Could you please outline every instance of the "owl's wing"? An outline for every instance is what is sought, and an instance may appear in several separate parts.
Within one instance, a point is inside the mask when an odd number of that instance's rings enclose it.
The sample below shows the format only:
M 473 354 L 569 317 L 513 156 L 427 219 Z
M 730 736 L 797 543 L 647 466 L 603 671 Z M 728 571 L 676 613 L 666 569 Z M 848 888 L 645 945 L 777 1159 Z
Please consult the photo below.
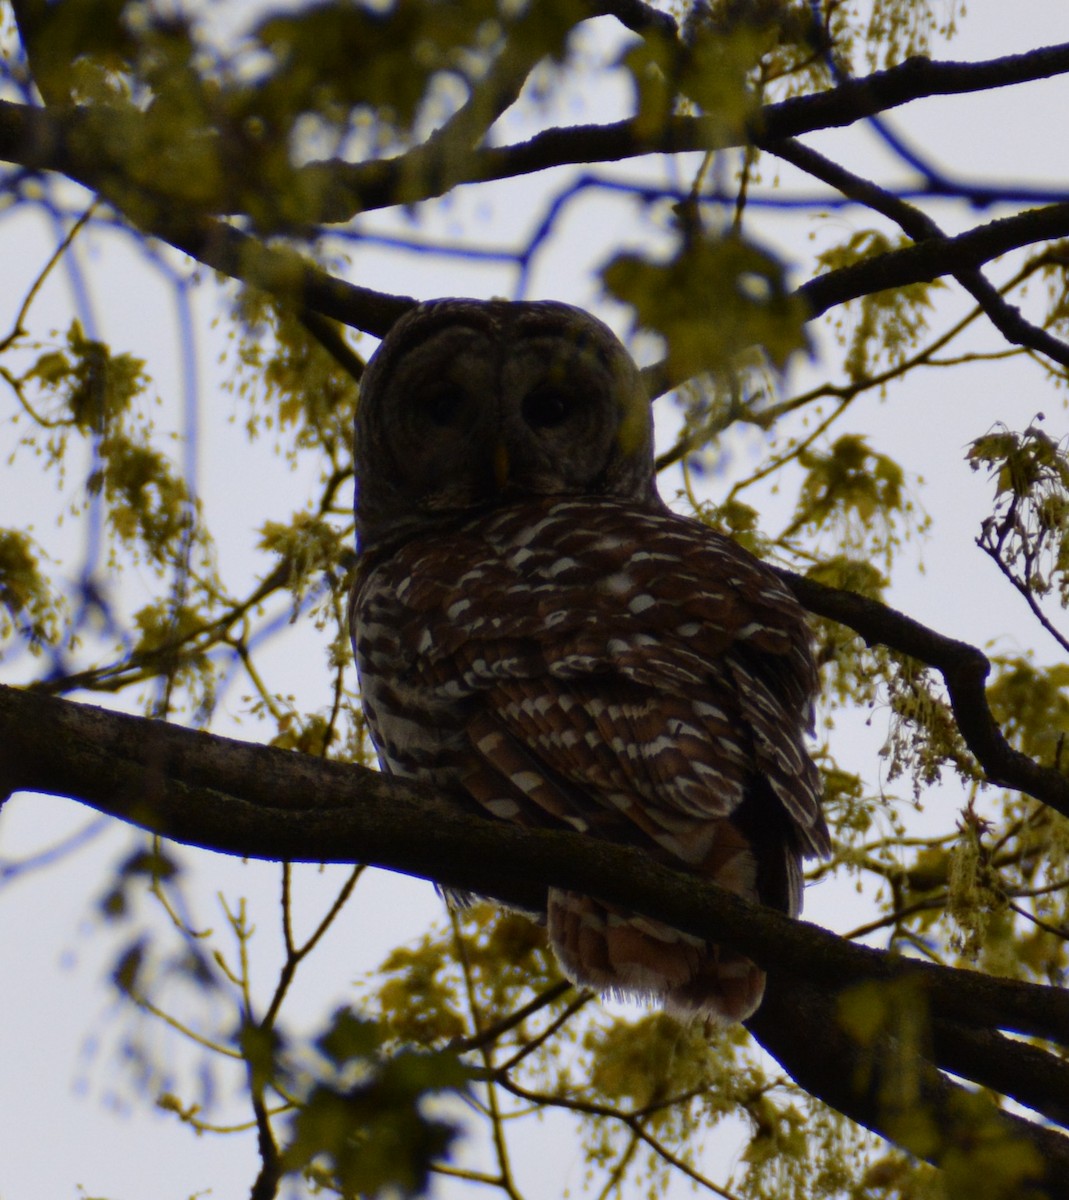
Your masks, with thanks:
M 751 841 L 765 829 L 789 876 L 798 854 L 826 854 L 829 842 L 821 813 L 818 775 L 803 746 L 815 683 L 806 624 L 797 603 L 773 574 L 735 544 L 692 521 L 623 504 L 560 500 L 510 509 L 473 523 L 446 548 L 427 543 L 411 551 L 401 596 L 418 652 L 411 666 L 422 688 L 464 698 L 466 746 L 452 770 L 472 797 L 498 817 L 531 824 L 560 823 L 618 841 L 643 840 L 666 856 L 716 876 L 717 845 L 724 851 L 725 817 Z M 796 911 L 800 881 L 794 872 L 766 901 Z

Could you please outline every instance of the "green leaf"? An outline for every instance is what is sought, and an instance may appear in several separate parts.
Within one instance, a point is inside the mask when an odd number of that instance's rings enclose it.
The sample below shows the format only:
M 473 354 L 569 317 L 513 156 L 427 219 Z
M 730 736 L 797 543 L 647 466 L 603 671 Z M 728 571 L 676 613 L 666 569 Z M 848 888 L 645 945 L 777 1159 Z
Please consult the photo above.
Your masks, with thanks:
M 373 1021 L 358 1017 L 350 1008 L 342 1008 L 335 1013 L 331 1027 L 315 1042 L 319 1049 L 337 1066 L 342 1066 L 350 1060 L 367 1058 L 379 1048 L 381 1037 L 378 1025 Z
M 330 1027 L 315 1043 L 330 1063 L 326 1075 L 309 1085 L 302 1105 L 290 1123 L 290 1140 L 283 1154 L 284 1169 L 327 1181 L 345 1196 L 420 1195 L 426 1188 L 432 1163 L 446 1156 L 459 1131 L 453 1123 L 423 1112 L 424 1100 L 444 1092 L 463 1092 L 472 1074 L 455 1052 L 406 1050 L 385 1058 L 379 1051 L 381 1035 L 377 1025 L 344 1008 L 335 1013 Z
M 259 1092 L 277 1075 L 279 1058 L 285 1044 L 281 1035 L 275 1028 L 249 1022 L 244 1022 L 238 1036 L 238 1042 L 242 1055 L 249 1067 L 253 1092 Z
M 625 52 L 620 61 L 632 76 L 636 95 L 634 131 L 638 137 L 656 138 L 676 111 L 680 97 L 700 106 L 711 144 L 730 145 L 744 139 L 749 121 L 760 109 L 760 96 L 752 81 L 753 72 L 763 57 L 776 46 L 780 34 L 775 24 L 743 24 L 731 29 L 706 24 L 698 26 L 685 47 L 659 34 L 651 34 Z
M 0 529 L 0 638 L 5 639 L 16 631 L 27 639 L 32 649 L 37 650 L 41 645 L 56 642 L 58 635 L 58 606 L 39 567 L 37 548 L 29 535 L 21 530 Z
M 667 344 L 668 373 L 675 383 L 705 371 L 729 370 L 736 356 L 756 345 L 762 347 L 775 367 L 783 368 L 793 352 L 809 348 L 804 330 L 807 315 L 804 301 L 787 293 L 785 266 L 775 255 L 738 235 L 706 236 L 690 245 L 683 244 L 674 258 L 659 264 L 633 254 L 620 254 L 603 268 L 602 276 L 608 292 L 635 308 L 640 326 L 663 335 Z
M 1069 738 L 1069 665 L 1063 664 L 1041 667 L 1023 657 L 998 656 L 992 660 L 997 673 L 988 688 L 988 699 L 994 716 L 1008 740 L 1027 755 L 1044 763 L 1060 765 L 1063 771 L 1067 769 L 1064 745 Z
M 254 97 L 263 115 L 273 123 L 289 127 L 298 113 L 307 112 L 346 122 L 353 107 L 368 106 L 406 126 L 412 124 L 433 74 L 446 69 L 460 70 L 462 51 L 492 37 L 498 30 L 494 0 L 468 0 L 464 3 L 426 3 L 422 0 L 398 0 L 386 10 L 371 4 L 324 1 L 293 13 L 268 17 L 254 32 L 259 43 L 272 56 L 275 66 Z
M 127 948 L 120 956 L 112 974 L 112 981 L 122 994 L 135 998 L 140 991 L 139 984 L 146 957 L 147 948 L 144 940 L 138 940 Z
M 99 71 L 113 72 L 122 69 L 134 43 L 126 27 L 125 10 L 132 5 L 129 0 L 79 0 L 78 3 L 40 3 L 33 5 L 33 19 L 26 22 L 35 75 L 46 97 L 53 91 L 78 95 L 77 83 L 81 82 L 82 74 L 71 69 L 74 64 L 92 61 Z
M 818 529 L 834 518 L 856 517 L 864 527 L 879 519 L 886 520 L 893 514 L 902 511 L 905 503 L 903 471 L 895 461 L 871 448 L 864 437 L 857 435 L 843 435 L 837 439 L 828 452 L 806 451 L 799 455 L 799 462 L 808 470 L 800 494 L 794 525 L 804 523 Z
M 845 310 L 853 320 L 852 330 L 846 317 L 836 318 L 839 339 L 847 348 L 844 366 L 852 382 L 864 381 L 876 373 L 885 364 L 893 368 L 902 367 L 927 328 L 932 290 L 944 286 L 937 280 L 916 283 L 868 294 L 848 303 Z M 878 230 L 862 230 L 853 234 L 845 243 L 822 252 L 817 259 L 818 263 L 832 271 L 846 269 L 859 263 L 913 245 L 907 237 L 892 238 Z

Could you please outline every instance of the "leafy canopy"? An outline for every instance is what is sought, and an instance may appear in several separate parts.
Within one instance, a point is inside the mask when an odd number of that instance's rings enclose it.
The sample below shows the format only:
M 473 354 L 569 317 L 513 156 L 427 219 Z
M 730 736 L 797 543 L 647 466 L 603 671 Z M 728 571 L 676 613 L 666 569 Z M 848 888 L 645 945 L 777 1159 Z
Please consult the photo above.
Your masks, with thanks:
M 553 293 L 603 310 L 632 341 L 658 400 L 663 492 L 783 569 L 811 608 L 823 683 L 816 745 L 836 847 L 810 874 L 817 901 L 833 889 L 842 939 L 1028 986 L 1065 981 L 1069 849 L 1063 793 L 1069 711 L 1064 609 L 1069 597 L 1069 456 L 1059 431 L 1069 355 L 1064 196 L 1022 198 L 1010 179 L 970 188 L 898 138 L 887 111 L 941 90 L 982 91 L 996 81 L 910 57 L 944 50 L 964 6 L 900 1 L 711 0 L 677 14 L 630 0 L 404 0 L 259 6 L 20 0 L 1 9 L 4 251 L 22 274 L 0 347 L 0 407 L 12 512 L 0 514 L 0 656 L 5 680 L 36 693 L 95 699 L 204 731 L 205 754 L 225 732 L 316 760 L 370 765 L 345 623 L 353 561 L 351 433 L 366 333 L 380 335 L 411 301 L 399 292 Z M 111 1027 L 131 1094 L 199 1135 L 256 1139 L 260 1199 L 301 1188 L 344 1196 L 409 1196 L 493 1187 L 512 1198 L 540 1194 L 540 1168 L 520 1167 L 532 1124 L 557 1118 L 569 1149 L 571 1195 L 660 1196 L 683 1188 L 748 1200 L 914 1200 L 1058 1195 L 1056 1149 L 1008 1109 L 1005 1097 L 1064 1125 L 1063 1045 L 1038 1018 L 1011 1026 L 1048 1043 L 1002 1039 L 1007 1020 L 946 1018 L 914 978 L 825 982 L 824 1016 L 753 1029 L 784 1070 L 742 1029 L 707 1031 L 579 993 L 562 979 L 536 923 L 483 905 L 439 917 L 354 983 L 356 951 L 367 943 L 369 872 L 281 867 L 281 899 L 197 886 L 197 853 L 132 832 L 110 875 L 92 886 L 120 1007 Z M 882 606 L 914 577 L 920 557 L 961 551 L 924 509 L 919 471 L 880 417 L 927 375 L 964 411 L 974 363 L 1032 369 L 1051 420 L 1008 400 L 998 423 L 971 424 L 946 455 L 974 472 L 975 543 L 992 562 L 985 587 L 1021 599 L 1019 624 L 993 625 L 987 691 L 965 678 L 978 659 Z M 794 138 L 841 124 L 867 128 L 921 182 L 908 194 L 849 159 L 836 163 Z M 179 345 L 177 372 L 151 326 L 125 317 L 126 288 L 166 299 Z M 999 67 L 1006 85 L 1069 71 L 1057 48 Z M 79 837 L 0 875 L 76 872 Z M 939 199 L 964 223 L 996 206 L 1003 223 L 954 241 L 938 227 Z M 25 268 L 16 234 L 44 215 L 58 241 Z M 300 982 L 333 953 L 341 976 L 302 997 Z M 568 225 L 589 204 L 596 215 L 587 247 Z M 98 768 L 54 749 L 69 781 Z M 806 1045 L 824 1052 L 824 1073 L 805 1075 Z M 159 779 L 147 770 L 143 804 L 149 825 Z M 802 209 L 813 244 L 801 243 L 787 217 Z M 934 419 L 913 445 L 950 439 Z M 988 593 L 956 597 L 961 611 L 985 607 Z

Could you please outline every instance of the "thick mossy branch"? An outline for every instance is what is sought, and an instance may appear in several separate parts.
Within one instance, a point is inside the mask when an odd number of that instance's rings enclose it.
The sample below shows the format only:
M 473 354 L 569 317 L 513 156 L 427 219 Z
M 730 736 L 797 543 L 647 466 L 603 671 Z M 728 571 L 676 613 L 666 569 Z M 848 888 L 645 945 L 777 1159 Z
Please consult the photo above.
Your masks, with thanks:
M 1016 1100 L 1052 1117 L 1063 1110 L 1055 1093 L 1066 1074 L 1064 1064 L 1043 1050 L 1024 1045 L 1018 1067 L 1014 1041 L 989 1041 L 998 1028 L 1069 1044 L 1069 1000 L 1063 991 L 910 960 L 843 941 L 821 929 L 748 903 L 728 892 L 652 863 L 639 852 L 566 832 L 526 830 L 466 812 L 458 804 L 367 769 L 237 741 L 30 692 L 0 686 L 0 789 L 60 794 L 176 840 L 228 854 L 271 859 L 368 863 L 430 879 L 534 911 L 542 910 L 547 885 L 578 889 L 659 917 L 678 927 L 737 946 L 771 971 L 769 999 L 750 1027 L 801 1085 L 910 1150 L 941 1164 L 965 1136 L 959 1088 L 939 1074 L 940 1067 L 981 1083 L 1004 1086 Z M 873 1047 L 855 1045 L 839 1023 L 836 998 L 867 983 L 908 990 L 939 1035 L 915 1066 L 942 1140 L 921 1146 L 899 1131 L 870 1069 Z M 1052 1170 L 1036 1197 L 1069 1197 L 1069 1141 L 1017 1118 L 993 1113 L 1001 1137 L 1026 1138 Z M 800 980 L 811 1007 L 823 1014 L 820 1027 L 797 1017 Z M 784 1005 L 792 1011 L 789 1021 L 776 1015 Z
M 751 905 L 728 892 L 649 862 L 640 852 L 561 832 L 525 830 L 466 812 L 458 804 L 361 767 L 327 761 L 0 686 L 0 784 L 4 791 L 40 791 L 71 797 L 118 818 L 183 842 L 234 855 L 313 862 L 365 862 L 481 893 L 536 912 L 542 908 L 546 884 L 583 889 L 615 902 L 628 903 L 696 933 L 714 931 L 718 939 L 738 945 L 764 965 L 780 964 L 833 988 L 867 979 L 920 978 L 941 1015 L 961 1020 L 983 1013 L 984 1023 L 1069 1043 L 1069 1000 L 1058 990 L 909 962 L 846 943 L 822 930 Z
M 824 986 L 836 988 L 866 980 L 885 981 L 907 976 L 920 980 L 937 1015 L 1069 1042 L 1069 999 L 1059 990 L 905 960 L 846 942 L 823 930 L 748 903 L 731 893 L 653 863 L 640 852 L 563 831 L 527 830 L 465 811 L 459 803 L 369 769 L 234 740 L 12 688 L 0 687 L 0 789 L 37 791 L 70 797 L 125 821 L 185 843 L 233 855 L 276 860 L 367 863 L 429 879 L 454 889 L 478 892 L 527 910 L 541 911 L 547 885 L 578 889 L 635 907 L 688 930 L 738 945 L 760 963 L 800 972 Z
M 1059 1133 L 997 1108 L 988 1099 L 953 1082 L 932 1064 L 983 1083 L 991 1074 L 984 1035 L 974 1037 L 971 1056 L 962 1053 L 961 1040 L 953 1044 L 954 1053 L 944 1056 L 946 1033 L 937 1022 L 929 1040 L 931 1058 L 908 1054 L 896 1032 L 884 1029 L 862 1044 L 844 1029 L 838 1000 L 803 975 L 775 969 L 770 972 L 763 1005 L 746 1026 L 803 1088 L 862 1125 L 945 1170 L 948 1196 L 977 1195 L 977 1166 L 987 1153 L 998 1164 L 1017 1164 L 1008 1179 L 985 1179 L 990 1196 L 1013 1196 L 1019 1200 L 1065 1200 L 1069 1195 L 1069 1140 Z M 1024 1077 L 1032 1062 L 1026 1045 L 1015 1078 Z M 1057 1071 L 1063 1064 L 1044 1054 Z

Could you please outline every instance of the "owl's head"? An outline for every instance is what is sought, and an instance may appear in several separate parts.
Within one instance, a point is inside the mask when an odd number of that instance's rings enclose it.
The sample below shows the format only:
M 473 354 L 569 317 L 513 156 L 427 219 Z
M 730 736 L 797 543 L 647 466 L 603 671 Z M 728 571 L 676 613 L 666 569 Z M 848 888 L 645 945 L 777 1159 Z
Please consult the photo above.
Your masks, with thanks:
M 654 482 L 651 407 L 639 373 L 627 351 L 607 326 L 581 309 L 555 302 L 512 302 L 447 299 L 421 304 L 396 323 L 373 356 L 362 381 L 355 431 L 356 525 L 362 549 L 455 522 L 458 518 L 525 499 L 549 496 L 606 496 L 659 505 Z

